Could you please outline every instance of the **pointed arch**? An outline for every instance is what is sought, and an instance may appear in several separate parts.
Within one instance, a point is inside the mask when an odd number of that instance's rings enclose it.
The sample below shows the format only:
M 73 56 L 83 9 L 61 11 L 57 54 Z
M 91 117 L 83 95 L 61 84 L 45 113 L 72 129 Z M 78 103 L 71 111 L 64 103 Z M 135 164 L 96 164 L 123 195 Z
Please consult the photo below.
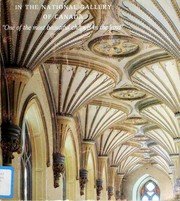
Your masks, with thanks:
M 21 128 L 25 121 L 28 129 L 29 136 L 29 140 L 31 144 L 32 154 L 32 199 L 35 200 L 45 200 L 46 198 L 46 191 L 47 189 L 45 185 L 46 185 L 46 167 L 51 165 L 50 164 L 49 147 L 49 142 L 48 138 L 46 125 L 44 116 L 42 108 L 40 103 L 36 95 L 35 94 L 31 94 L 26 100 L 23 106 L 20 118 L 20 122 Z

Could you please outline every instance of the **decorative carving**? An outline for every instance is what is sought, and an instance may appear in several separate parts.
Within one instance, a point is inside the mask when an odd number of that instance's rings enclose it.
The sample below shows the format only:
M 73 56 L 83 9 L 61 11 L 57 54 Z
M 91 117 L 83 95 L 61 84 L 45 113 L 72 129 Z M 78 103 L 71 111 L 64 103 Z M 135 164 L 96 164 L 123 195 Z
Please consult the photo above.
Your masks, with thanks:
M 57 152 L 58 153 L 53 153 L 53 163 L 54 179 L 54 186 L 55 188 L 59 187 L 59 179 L 62 173 L 63 174 L 65 170 L 65 157 L 59 153 Z
M 122 89 L 117 89 L 113 91 L 110 95 L 115 98 L 122 100 L 132 100 L 130 101 L 141 99 L 145 97 L 146 95 L 146 93 L 135 88 L 120 88 Z
M 114 187 L 110 186 L 108 188 L 108 200 L 111 200 L 111 198 L 113 195 L 113 188 Z
M 19 110 L 19 106 L 21 99 L 22 94 L 25 87 L 25 86 L 32 75 L 33 74 L 29 71 L 23 68 L 18 68 L 20 69 L 13 67 L 15 68 L 6 68 L 4 78 L 8 79 L 7 80 L 7 87 L 6 85 L 2 85 L 2 104 L 4 107 L 2 108 L 3 112 L 3 119 L 11 119 L 11 120 L 15 125 L 17 121 L 17 114 Z M 8 112 L 6 108 L 10 109 L 9 110 Z M 5 106 L 8 105 L 10 106 Z
M 80 195 L 84 195 L 84 193 L 85 185 L 86 185 L 88 181 L 87 176 L 88 178 L 88 171 L 85 169 L 81 169 L 80 172 Z
M 133 38 L 127 36 L 117 35 L 106 35 L 104 36 L 93 39 L 89 44 L 89 49 L 90 47 L 91 51 L 102 56 L 123 57 L 128 56 L 129 56 L 136 53 L 139 49 L 139 45 L 138 44 Z
M 103 183 L 102 179 L 97 179 L 96 182 L 97 196 L 97 200 L 100 200 L 100 196 L 102 189 L 103 191 L 102 183 Z
M 3 153 L 3 165 L 6 166 L 7 166 L 11 165 L 12 161 L 13 157 L 14 159 L 13 152 L 18 152 L 20 149 L 20 142 L 21 128 L 16 125 L 15 125 L 8 121 L 8 122 L 2 124 L 2 135 L 1 146 Z
M 177 178 L 175 184 L 174 188 L 176 197 L 179 198 L 180 198 L 180 178 Z
M 121 197 L 121 192 L 120 191 L 116 191 L 116 200 L 119 200 Z
M 147 122 L 147 121 L 140 117 L 130 117 L 128 118 L 123 122 L 127 124 L 140 125 L 148 123 Z

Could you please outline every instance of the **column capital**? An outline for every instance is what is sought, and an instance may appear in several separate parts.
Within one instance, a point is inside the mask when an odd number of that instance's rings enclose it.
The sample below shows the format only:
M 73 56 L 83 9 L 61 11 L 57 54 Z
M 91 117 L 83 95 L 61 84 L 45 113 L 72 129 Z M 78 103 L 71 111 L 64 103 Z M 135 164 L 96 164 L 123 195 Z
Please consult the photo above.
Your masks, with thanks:
M 20 68 L 16 67 L 18 68 L 5 68 L 5 74 L 4 79 L 8 80 L 7 81 L 7 87 L 6 85 L 2 85 L 2 105 L 5 105 L 10 104 L 9 111 L 6 111 L 5 108 L 7 107 L 3 107 L 2 116 L 3 121 L 5 121 L 7 119 L 11 119 L 12 123 L 17 125 L 19 122 L 18 115 L 19 107 L 22 94 L 25 87 L 25 86 L 31 77 L 32 76 L 32 72 L 24 68 Z M 10 93 L 7 92 L 8 89 Z M 9 102 L 6 101 L 8 100 Z
M 114 165 L 112 165 L 111 164 L 110 169 L 113 169 L 115 172 L 118 168 L 118 166 Z
M 95 142 L 96 141 L 90 140 L 83 140 L 82 143 L 83 145 L 88 146 L 94 146 Z
M 101 160 L 108 160 L 108 156 L 104 155 L 106 156 L 98 156 L 98 159 Z
M 125 174 L 123 173 L 117 173 L 117 175 L 123 178 Z

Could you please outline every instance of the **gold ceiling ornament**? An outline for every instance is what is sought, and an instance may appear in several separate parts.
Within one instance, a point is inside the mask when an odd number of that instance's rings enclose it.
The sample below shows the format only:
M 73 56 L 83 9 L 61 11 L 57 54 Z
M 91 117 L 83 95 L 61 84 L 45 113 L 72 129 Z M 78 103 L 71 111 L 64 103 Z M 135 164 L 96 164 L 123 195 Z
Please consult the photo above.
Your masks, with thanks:
M 84 0 L 80 1 L 72 0 L 67 1 L 45 0 L 42 4 L 42 1 L 22 1 L 21 3 L 18 1 L 9 1 L 3 0 L 2 3 L 3 8 L 2 13 L 2 37 L 3 39 L 1 47 L 3 57 L 6 66 L 22 66 L 27 68 L 34 69 L 39 64 L 51 56 L 55 51 L 64 51 L 75 46 L 77 46 L 90 37 L 94 31 L 94 26 L 101 24 L 101 9 L 96 10 L 87 8 L 81 9 L 80 8 L 85 5 L 98 5 L 97 1 Z
M 163 102 L 164 103 L 169 106 L 174 113 L 177 114 L 180 112 L 180 75 L 179 71 L 180 65 L 176 60 L 172 59 L 166 59 L 164 60 L 159 60 L 161 61 L 156 60 L 150 63 L 145 64 L 141 66 L 135 68 L 134 70 L 130 69 L 129 73 L 132 81 L 135 86 L 147 92 Z
M 137 100 L 141 99 L 146 97 L 146 93 L 136 88 L 132 87 L 127 87 L 123 88 L 116 89 L 111 93 L 109 94 L 113 97 L 120 100 L 130 101 Z
M 131 35 L 158 46 L 163 49 L 175 58 L 180 61 L 180 43 L 179 13 L 180 8 L 179 5 L 178 0 L 174 0 L 169 2 L 165 0 L 158 1 L 156 0 L 141 1 L 139 0 L 119 0 L 114 3 L 112 7 L 112 11 L 117 20 L 121 23 L 123 23 L 124 27 L 129 31 Z
M 142 136 L 138 135 L 140 136 L 135 136 L 133 140 L 138 142 L 147 141 L 149 138 L 145 136 Z
M 129 117 L 124 121 L 123 122 L 123 123 L 133 125 L 142 125 L 147 123 L 147 121 L 141 117 Z
M 128 36 L 118 35 L 105 35 L 94 39 L 91 41 L 90 41 L 88 45 L 91 51 L 96 54 L 102 56 L 119 57 L 123 57 L 130 56 L 136 54 L 139 50 L 139 43 L 134 39 Z

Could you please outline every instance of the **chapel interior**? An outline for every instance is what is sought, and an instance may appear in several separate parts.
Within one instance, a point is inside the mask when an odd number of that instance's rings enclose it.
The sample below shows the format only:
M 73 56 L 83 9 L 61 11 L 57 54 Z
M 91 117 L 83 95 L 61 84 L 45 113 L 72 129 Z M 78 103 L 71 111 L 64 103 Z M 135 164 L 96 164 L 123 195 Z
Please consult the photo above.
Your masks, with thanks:
M 13 198 L 1 200 L 62 200 L 81 201 L 85 200 L 154 201 L 173 201 L 180 200 L 180 0 L 1 0 L 1 49 L 0 118 L 1 131 L 0 136 L 0 166 L 9 166 L 14 167 L 14 189 Z

